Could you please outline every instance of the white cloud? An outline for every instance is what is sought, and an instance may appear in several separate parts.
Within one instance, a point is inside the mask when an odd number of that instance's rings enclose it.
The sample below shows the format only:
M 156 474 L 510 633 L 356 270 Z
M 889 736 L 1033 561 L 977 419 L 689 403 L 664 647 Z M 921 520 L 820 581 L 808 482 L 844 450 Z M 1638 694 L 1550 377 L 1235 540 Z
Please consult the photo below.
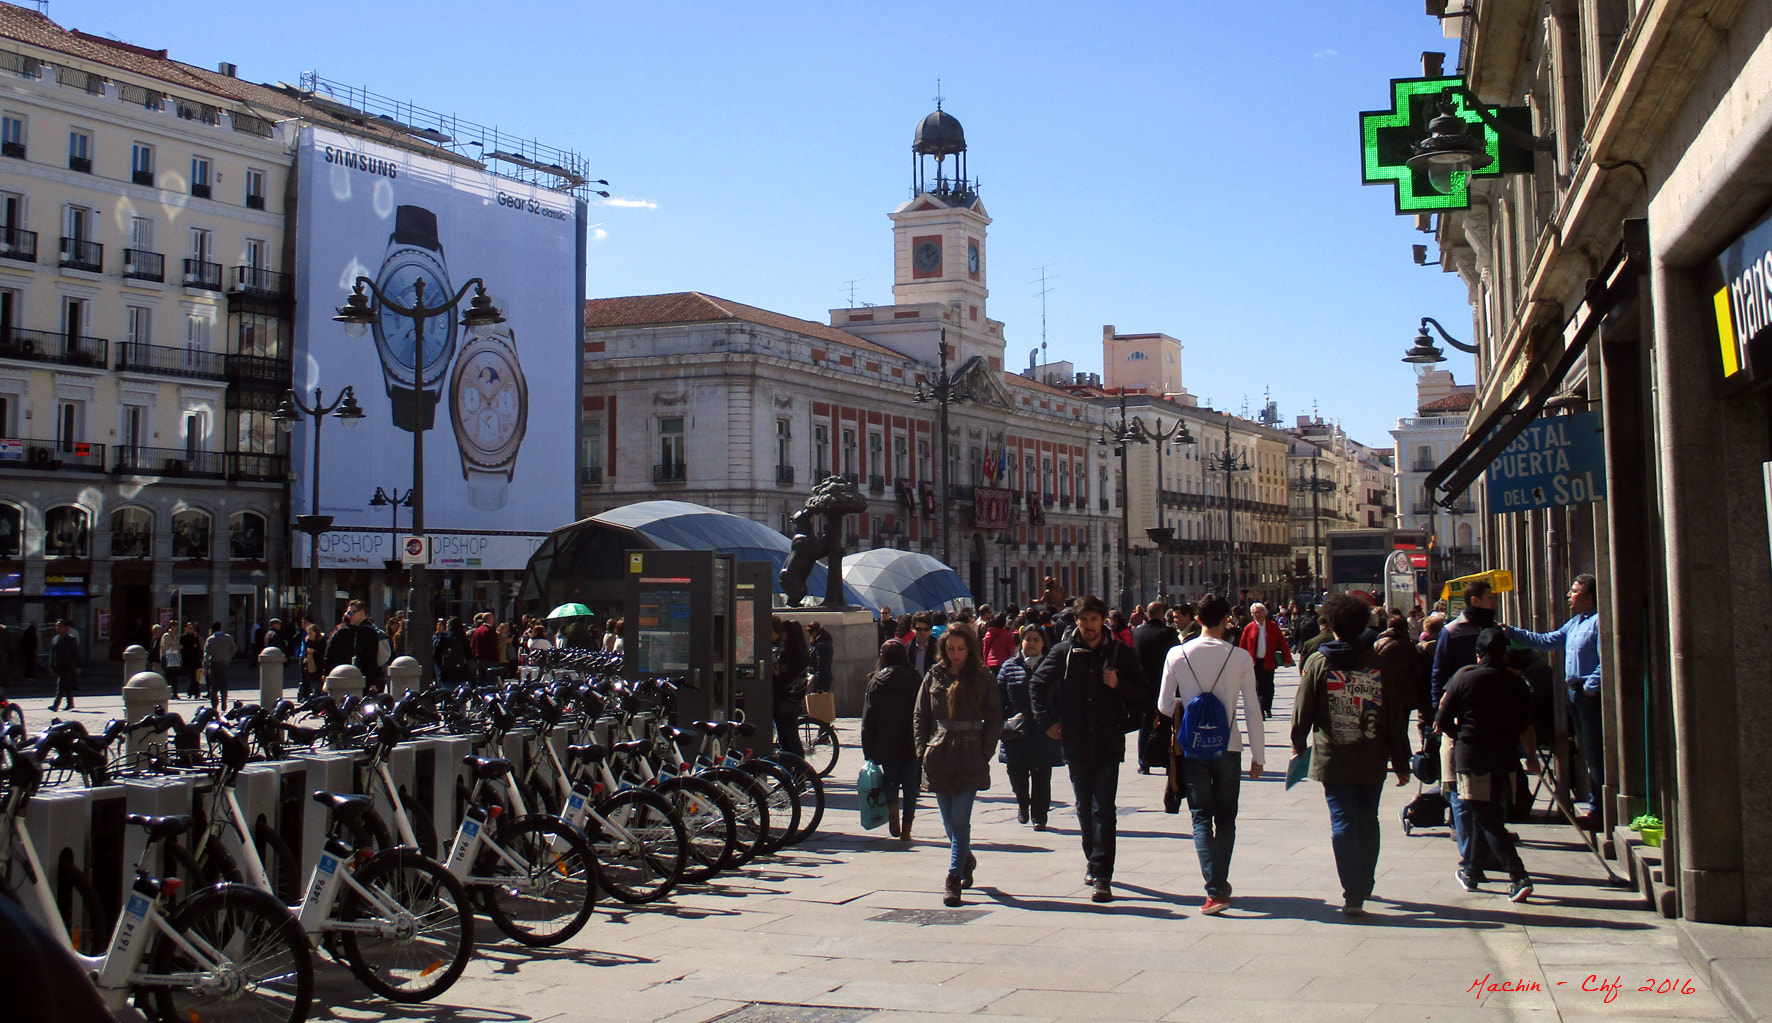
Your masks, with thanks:
M 632 199 L 620 197 L 613 197 L 599 200 L 597 205 L 603 206 L 623 208 L 656 209 L 658 204 L 654 201 L 643 199 Z
M 591 231 L 591 239 L 595 241 L 605 240 L 608 236 L 608 232 L 599 226 Z
M 1339 51 L 1332 49 L 1322 49 L 1312 53 L 1312 58 L 1316 60 L 1326 60 L 1340 56 Z

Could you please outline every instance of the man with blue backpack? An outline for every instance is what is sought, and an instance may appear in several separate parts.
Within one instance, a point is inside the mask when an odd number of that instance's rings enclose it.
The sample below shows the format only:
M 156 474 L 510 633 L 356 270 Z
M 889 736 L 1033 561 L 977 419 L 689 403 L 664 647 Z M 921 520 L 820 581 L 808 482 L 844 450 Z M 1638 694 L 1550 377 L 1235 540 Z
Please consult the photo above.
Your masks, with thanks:
M 1243 735 L 1234 720 L 1240 702 L 1250 750 L 1250 780 L 1260 779 L 1264 768 L 1265 739 L 1253 658 L 1226 636 L 1230 604 L 1222 597 L 1213 595 L 1199 605 L 1197 619 L 1203 634 L 1168 653 L 1158 697 L 1158 711 L 1178 721 L 1175 740 L 1193 823 L 1193 835 L 1207 893 L 1201 912 L 1216 916 L 1229 907 L 1232 888 L 1227 878 L 1234 846 L 1242 761 Z

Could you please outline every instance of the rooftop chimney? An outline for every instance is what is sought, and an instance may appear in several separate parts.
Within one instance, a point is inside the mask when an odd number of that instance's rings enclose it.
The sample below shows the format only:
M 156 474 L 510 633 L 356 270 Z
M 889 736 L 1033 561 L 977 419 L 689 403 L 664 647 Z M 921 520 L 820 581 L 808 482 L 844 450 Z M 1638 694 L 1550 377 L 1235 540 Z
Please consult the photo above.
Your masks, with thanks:
M 218 72 L 226 77 L 233 78 L 237 78 L 237 66 L 233 63 L 224 61 L 219 63 L 218 68 Z

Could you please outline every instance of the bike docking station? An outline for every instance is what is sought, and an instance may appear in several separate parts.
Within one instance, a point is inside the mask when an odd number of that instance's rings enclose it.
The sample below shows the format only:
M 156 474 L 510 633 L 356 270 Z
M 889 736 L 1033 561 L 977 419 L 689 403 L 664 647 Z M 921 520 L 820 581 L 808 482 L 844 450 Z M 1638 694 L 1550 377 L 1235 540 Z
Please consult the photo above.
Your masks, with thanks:
M 747 707 L 760 716 L 758 738 L 766 734 L 770 709 L 769 563 L 740 561 L 731 553 L 688 550 L 630 550 L 625 553 L 624 636 L 624 672 L 631 681 L 665 678 L 676 683 L 674 725 L 703 720 L 723 721 L 743 716 L 735 712 Z

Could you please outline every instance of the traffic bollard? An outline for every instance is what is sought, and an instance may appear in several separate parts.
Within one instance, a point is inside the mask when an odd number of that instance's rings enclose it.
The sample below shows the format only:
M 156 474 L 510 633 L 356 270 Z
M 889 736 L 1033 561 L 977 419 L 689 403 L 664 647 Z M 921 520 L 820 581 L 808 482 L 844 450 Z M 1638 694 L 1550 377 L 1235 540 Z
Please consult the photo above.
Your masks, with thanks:
M 126 679 L 132 678 L 137 674 L 147 670 L 148 662 L 148 654 L 145 648 L 140 645 L 130 645 L 122 652 L 123 676 Z
M 284 675 L 287 656 L 279 647 L 267 646 L 258 654 L 259 690 L 259 704 L 267 710 L 273 709 L 283 698 L 285 682 Z
M 409 656 L 402 655 L 392 659 L 387 668 L 388 685 L 387 692 L 392 695 L 404 695 L 407 691 L 418 692 L 423 688 L 421 683 L 422 667 L 417 660 Z
M 349 664 L 341 664 L 331 670 L 324 681 L 325 692 L 336 700 L 341 701 L 350 696 L 360 697 L 364 694 L 366 686 L 364 677 L 359 668 Z
M 159 672 L 141 671 L 130 676 L 122 691 L 125 719 L 132 723 L 152 714 L 164 711 L 172 699 L 172 688 Z M 157 753 L 164 753 L 165 732 L 153 733 L 131 732 L 128 736 L 128 752 L 133 757 L 144 753 L 153 747 Z

